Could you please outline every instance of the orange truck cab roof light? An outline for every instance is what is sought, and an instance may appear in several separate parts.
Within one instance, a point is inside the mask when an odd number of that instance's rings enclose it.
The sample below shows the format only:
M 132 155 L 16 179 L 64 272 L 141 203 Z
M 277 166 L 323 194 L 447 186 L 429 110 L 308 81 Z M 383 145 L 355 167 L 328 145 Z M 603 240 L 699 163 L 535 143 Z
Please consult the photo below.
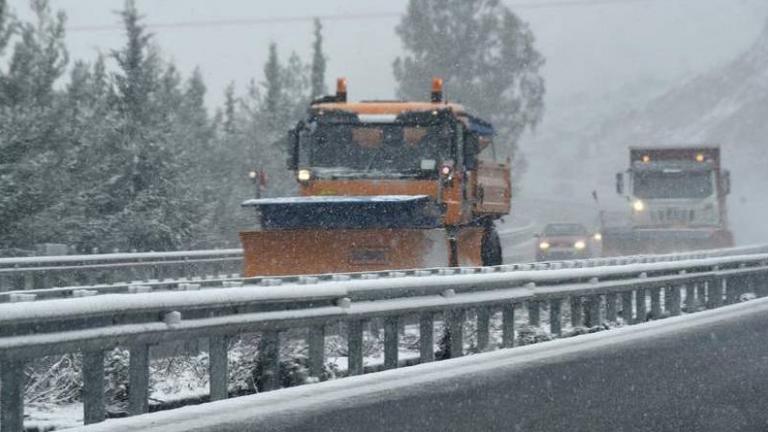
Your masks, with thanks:
M 443 82 L 442 78 L 436 77 L 432 81 L 431 102 L 435 103 L 439 103 L 443 101 Z

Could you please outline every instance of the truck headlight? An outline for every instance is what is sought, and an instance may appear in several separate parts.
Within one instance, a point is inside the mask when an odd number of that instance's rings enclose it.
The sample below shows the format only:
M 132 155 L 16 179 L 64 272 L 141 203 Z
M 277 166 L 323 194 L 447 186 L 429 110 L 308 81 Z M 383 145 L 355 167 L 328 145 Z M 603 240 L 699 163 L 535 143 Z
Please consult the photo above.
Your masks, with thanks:
M 645 210 L 645 206 L 644 202 L 640 200 L 636 200 L 633 204 L 633 207 L 636 212 L 641 212 Z
M 306 169 L 302 169 L 298 171 L 297 175 L 297 179 L 300 181 L 305 182 L 310 180 L 311 178 L 311 171 Z
M 574 248 L 578 250 L 582 250 L 586 248 L 586 244 L 584 241 L 580 240 L 574 243 Z
M 550 248 L 550 244 L 548 242 L 544 241 L 543 241 L 539 243 L 539 248 L 542 250 L 546 250 Z
M 597 241 L 601 241 L 602 239 L 602 234 L 600 233 L 595 233 L 593 237 L 594 240 Z

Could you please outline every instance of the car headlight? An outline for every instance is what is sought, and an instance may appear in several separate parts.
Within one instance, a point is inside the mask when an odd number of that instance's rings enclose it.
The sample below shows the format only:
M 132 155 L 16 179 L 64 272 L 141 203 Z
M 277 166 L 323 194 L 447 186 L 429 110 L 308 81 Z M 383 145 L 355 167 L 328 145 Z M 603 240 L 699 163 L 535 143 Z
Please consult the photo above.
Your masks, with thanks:
M 597 241 L 601 241 L 602 239 L 602 234 L 600 233 L 595 233 L 593 237 L 594 240 Z
M 636 200 L 633 204 L 633 207 L 636 212 L 641 212 L 645 210 L 645 206 L 644 202 L 640 200 Z
M 542 250 L 546 250 L 550 248 L 550 244 L 548 242 L 544 241 L 543 241 L 539 243 L 539 248 Z
M 574 248 L 578 250 L 582 250 L 586 248 L 586 244 L 584 241 L 580 240 L 574 243 Z
M 309 181 L 311 178 L 311 171 L 306 169 L 302 169 L 298 171 L 297 175 L 297 179 L 304 182 Z

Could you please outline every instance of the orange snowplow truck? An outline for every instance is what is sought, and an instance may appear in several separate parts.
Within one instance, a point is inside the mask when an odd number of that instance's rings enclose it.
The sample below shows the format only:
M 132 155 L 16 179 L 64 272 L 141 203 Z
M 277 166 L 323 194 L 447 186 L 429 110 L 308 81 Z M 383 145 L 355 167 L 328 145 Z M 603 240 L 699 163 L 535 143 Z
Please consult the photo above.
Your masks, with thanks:
M 313 274 L 459 266 L 499 265 L 502 260 L 501 244 L 493 222 L 510 212 L 511 187 L 509 162 L 495 162 L 492 125 L 471 115 L 460 105 L 443 101 L 442 80 L 434 78 L 430 102 L 377 101 L 347 102 L 346 80 L 338 79 L 336 94 L 311 102 L 307 118 L 290 131 L 288 168 L 294 172 L 299 185 L 300 196 L 248 200 L 242 206 L 258 208 L 260 229 L 240 233 L 245 258 L 244 276 Z

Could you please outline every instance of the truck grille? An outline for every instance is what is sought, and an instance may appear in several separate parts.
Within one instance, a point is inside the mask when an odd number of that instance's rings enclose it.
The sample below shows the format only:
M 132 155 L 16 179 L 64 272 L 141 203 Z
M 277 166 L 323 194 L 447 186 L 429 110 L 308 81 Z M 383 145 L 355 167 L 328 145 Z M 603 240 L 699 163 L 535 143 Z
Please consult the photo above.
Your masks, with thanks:
M 674 208 L 667 208 L 654 211 L 651 212 L 651 218 L 654 223 L 691 223 L 695 218 L 695 211 L 693 210 Z

